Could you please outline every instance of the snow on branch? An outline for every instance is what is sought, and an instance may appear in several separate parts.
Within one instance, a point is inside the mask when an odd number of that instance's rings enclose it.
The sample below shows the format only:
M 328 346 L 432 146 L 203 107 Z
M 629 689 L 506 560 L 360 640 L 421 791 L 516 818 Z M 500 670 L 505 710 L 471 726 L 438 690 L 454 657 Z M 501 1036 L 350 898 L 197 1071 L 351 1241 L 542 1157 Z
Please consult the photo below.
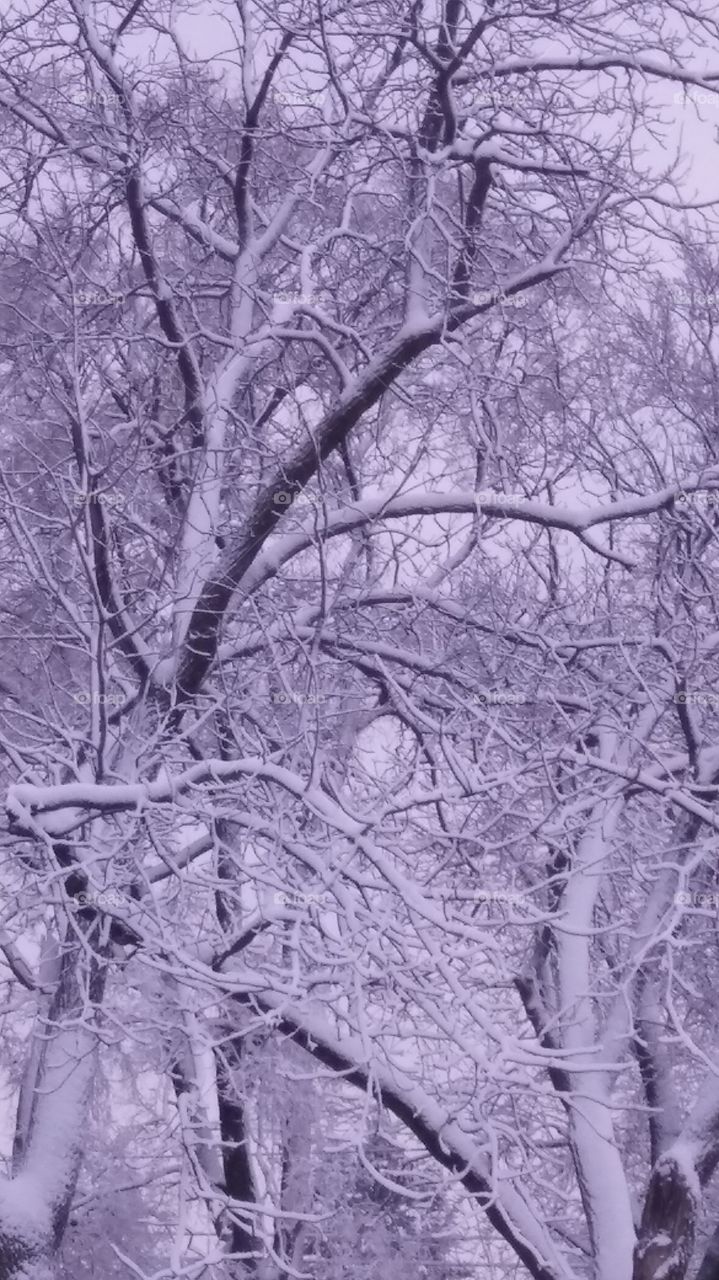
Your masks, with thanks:
M 365 1092 L 380 1094 L 385 1107 L 396 1116 L 442 1166 L 454 1173 L 484 1211 L 492 1225 L 515 1252 L 535 1280 L 573 1280 L 573 1272 L 556 1247 L 519 1178 L 498 1167 L 489 1152 L 491 1145 L 469 1137 L 441 1104 L 396 1067 L 373 1060 L 368 1063 L 364 1041 L 348 1035 L 337 1035 L 317 1014 L 288 1005 L 286 998 L 263 991 L 261 996 L 235 994 L 232 999 L 264 1013 L 278 1032 L 287 1036 L 342 1079 Z
M 459 490 L 446 492 L 424 491 L 399 496 L 379 494 L 325 516 L 321 524 L 278 536 L 263 552 L 259 550 L 264 538 L 243 538 L 228 557 L 221 577 L 208 584 L 197 606 L 195 623 L 190 626 L 191 643 L 180 677 L 180 689 L 189 689 L 205 670 L 216 650 L 217 624 L 236 588 L 248 595 L 280 570 L 281 566 L 317 542 L 362 528 L 376 521 L 426 515 L 479 513 L 573 533 L 595 552 L 631 570 L 636 565 L 633 558 L 596 542 L 590 531 L 601 525 L 646 517 L 671 507 L 679 495 L 719 486 L 719 473 L 693 475 L 682 482 L 645 495 L 583 509 L 580 505 L 558 504 Z M 277 523 L 277 508 L 273 504 L 275 490 L 267 490 L 261 506 L 260 521 Z

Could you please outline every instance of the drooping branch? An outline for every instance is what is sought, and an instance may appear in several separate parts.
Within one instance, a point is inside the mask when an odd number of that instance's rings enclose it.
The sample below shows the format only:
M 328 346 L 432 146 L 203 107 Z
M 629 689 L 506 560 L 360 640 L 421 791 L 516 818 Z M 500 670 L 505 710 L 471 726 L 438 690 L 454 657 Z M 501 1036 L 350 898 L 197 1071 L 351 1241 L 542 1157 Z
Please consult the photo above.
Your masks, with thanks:
M 571 1280 L 571 1269 L 559 1253 L 528 1198 L 518 1189 L 519 1179 L 504 1180 L 485 1155 L 440 1104 L 394 1069 L 390 1072 L 377 1063 L 367 1063 L 363 1044 L 346 1037 L 335 1037 L 315 1015 L 288 1009 L 282 998 L 273 999 L 269 994 L 235 995 L 231 997 L 236 1004 L 266 1015 L 278 1033 L 290 1039 L 345 1082 L 364 1092 L 375 1092 L 382 1104 L 417 1138 L 428 1153 L 444 1168 L 453 1173 L 483 1210 L 491 1224 L 527 1268 L 534 1280 Z

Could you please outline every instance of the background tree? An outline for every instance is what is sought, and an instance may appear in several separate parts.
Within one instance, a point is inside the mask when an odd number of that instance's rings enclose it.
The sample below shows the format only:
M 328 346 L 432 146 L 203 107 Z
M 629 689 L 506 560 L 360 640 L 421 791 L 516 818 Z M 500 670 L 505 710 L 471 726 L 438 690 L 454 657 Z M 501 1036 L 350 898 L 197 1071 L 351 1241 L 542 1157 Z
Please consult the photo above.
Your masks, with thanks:
M 305 1259 L 305 1264 L 317 1277 L 334 1276 L 346 1280 L 378 1280 L 390 1271 L 402 1279 L 417 1276 L 425 1280 L 464 1280 L 472 1273 L 459 1259 L 463 1241 L 451 1208 L 434 1187 L 423 1203 L 416 1177 L 394 1145 L 376 1133 L 368 1140 L 359 1157 L 357 1149 L 329 1162 L 327 1185 L 333 1212 L 324 1228 L 322 1245 Z

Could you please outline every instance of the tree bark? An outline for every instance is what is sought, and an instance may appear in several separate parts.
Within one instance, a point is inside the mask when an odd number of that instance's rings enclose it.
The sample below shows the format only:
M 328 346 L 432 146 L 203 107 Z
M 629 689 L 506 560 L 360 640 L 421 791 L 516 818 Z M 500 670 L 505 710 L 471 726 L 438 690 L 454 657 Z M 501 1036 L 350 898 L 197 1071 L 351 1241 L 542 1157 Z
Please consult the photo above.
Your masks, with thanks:
M 706 1247 L 699 1269 L 697 1273 L 696 1280 L 719 1280 L 719 1226 L 717 1226 L 714 1231 L 710 1240 Z
M 653 1171 L 642 1217 L 640 1236 L 635 1252 L 633 1280 L 684 1280 L 694 1244 L 697 1209 L 696 1198 L 686 1177 L 676 1161 L 669 1154 L 660 1160 Z
M 39 1048 L 32 1060 L 32 1079 L 28 1079 L 19 1104 L 14 1177 L 0 1181 L 0 1280 L 54 1280 L 56 1253 L 63 1238 L 84 1149 L 87 1110 L 95 1074 L 97 1038 L 91 1023 L 95 1009 L 101 1000 L 105 981 L 105 963 L 95 955 L 87 963 L 87 950 L 80 947 L 74 933 L 69 933 L 60 963 L 59 979 L 48 1012 L 39 1017 L 35 1035 Z
M 634 1260 L 633 1280 L 685 1280 L 694 1247 L 703 1191 L 719 1162 L 719 1084 L 712 1073 L 700 1089 L 699 1098 L 681 1134 L 655 1165 L 651 1173 Z

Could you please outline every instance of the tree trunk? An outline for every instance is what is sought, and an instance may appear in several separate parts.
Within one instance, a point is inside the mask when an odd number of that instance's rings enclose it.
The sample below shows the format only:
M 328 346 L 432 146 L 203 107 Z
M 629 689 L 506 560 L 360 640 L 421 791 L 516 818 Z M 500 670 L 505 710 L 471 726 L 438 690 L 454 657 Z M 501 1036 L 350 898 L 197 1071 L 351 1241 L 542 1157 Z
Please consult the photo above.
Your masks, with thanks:
M 13 1261 L 13 1255 L 4 1253 L 0 1259 L 0 1280 L 54 1280 L 56 1272 L 52 1262 L 49 1258 L 27 1258 L 23 1261 L 20 1255 L 15 1255 L 16 1261 Z
M 680 1165 L 670 1157 L 664 1156 L 654 1168 L 642 1217 L 640 1239 L 635 1252 L 633 1280 L 676 1280 L 684 1280 L 693 1249 L 698 1205 L 691 1185 Z
M 102 998 L 105 979 L 105 965 L 93 955 L 88 967 L 86 949 L 79 947 L 74 934 L 70 934 L 60 963 L 59 979 L 48 1012 L 39 1018 L 35 1036 L 39 1051 L 30 1057 L 32 1075 L 21 1094 L 15 1149 L 15 1177 L 0 1180 L 0 1280 L 54 1280 L 54 1260 L 64 1233 L 84 1149 L 87 1110 L 95 1072 L 97 1040 L 91 1024 L 95 1007 Z
M 719 1225 L 714 1231 L 711 1238 L 708 1243 L 698 1272 L 695 1280 L 719 1280 Z
M 719 1161 L 719 1083 L 711 1072 L 703 1083 L 698 1100 L 681 1134 L 656 1163 L 650 1178 L 635 1255 L 633 1280 L 684 1280 L 693 1252 L 703 1192 Z

